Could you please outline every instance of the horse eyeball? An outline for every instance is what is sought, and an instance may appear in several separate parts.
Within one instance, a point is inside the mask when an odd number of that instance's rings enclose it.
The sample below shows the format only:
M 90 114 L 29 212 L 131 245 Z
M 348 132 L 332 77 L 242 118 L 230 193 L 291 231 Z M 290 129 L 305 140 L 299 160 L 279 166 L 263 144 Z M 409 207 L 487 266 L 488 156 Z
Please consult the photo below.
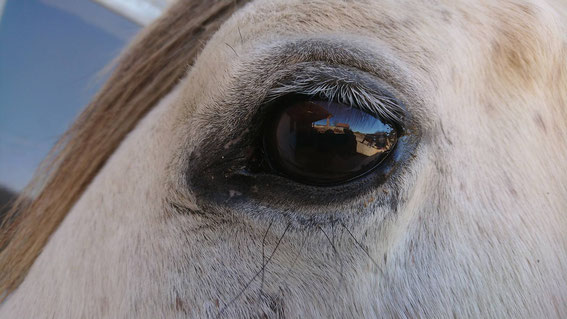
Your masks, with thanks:
M 330 185 L 343 183 L 366 174 L 379 166 L 396 144 L 398 136 L 396 127 L 368 113 L 344 104 L 326 101 L 314 100 L 293 101 L 282 106 L 266 127 L 264 135 L 264 148 L 271 166 L 281 174 L 302 183 L 316 185 Z

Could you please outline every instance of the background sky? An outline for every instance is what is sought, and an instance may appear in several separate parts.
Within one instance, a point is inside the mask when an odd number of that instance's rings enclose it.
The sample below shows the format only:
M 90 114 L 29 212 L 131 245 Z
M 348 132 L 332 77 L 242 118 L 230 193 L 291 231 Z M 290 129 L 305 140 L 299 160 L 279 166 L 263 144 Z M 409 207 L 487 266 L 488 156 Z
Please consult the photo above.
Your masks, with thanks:
M 30 179 L 35 169 L 59 137 L 68 127 L 97 90 L 104 79 L 100 72 L 121 50 L 138 30 L 139 26 L 88 0 L 7 0 L 0 21 L 0 184 L 16 191 L 21 190 Z

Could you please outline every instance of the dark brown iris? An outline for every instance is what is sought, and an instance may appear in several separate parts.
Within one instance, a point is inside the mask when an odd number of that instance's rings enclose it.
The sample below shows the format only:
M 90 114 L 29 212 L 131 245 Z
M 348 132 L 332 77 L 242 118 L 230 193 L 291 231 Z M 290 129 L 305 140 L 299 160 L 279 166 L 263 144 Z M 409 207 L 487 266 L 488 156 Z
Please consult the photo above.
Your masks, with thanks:
M 264 141 L 267 154 L 273 167 L 278 170 L 284 175 L 304 183 L 319 185 L 330 185 L 345 182 L 362 175 L 377 167 L 393 148 L 397 140 L 397 132 L 394 126 L 383 121 L 363 111 L 343 104 L 325 101 L 309 100 L 291 102 L 281 110 L 267 126 Z

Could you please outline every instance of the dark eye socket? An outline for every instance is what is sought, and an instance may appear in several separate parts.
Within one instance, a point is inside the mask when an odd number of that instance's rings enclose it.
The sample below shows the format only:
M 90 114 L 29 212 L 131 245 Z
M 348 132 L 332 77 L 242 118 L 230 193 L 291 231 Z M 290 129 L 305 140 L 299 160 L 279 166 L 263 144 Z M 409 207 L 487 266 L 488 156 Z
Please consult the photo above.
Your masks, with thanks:
M 359 109 L 341 103 L 309 98 L 304 96 L 282 97 L 274 108 L 278 111 L 266 122 L 264 130 L 263 147 L 270 166 L 281 174 L 302 183 L 314 185 L 326 186 L 344 183 L 368 173 L 378 167 L 395 147 L 400 133 L 398 127 Z

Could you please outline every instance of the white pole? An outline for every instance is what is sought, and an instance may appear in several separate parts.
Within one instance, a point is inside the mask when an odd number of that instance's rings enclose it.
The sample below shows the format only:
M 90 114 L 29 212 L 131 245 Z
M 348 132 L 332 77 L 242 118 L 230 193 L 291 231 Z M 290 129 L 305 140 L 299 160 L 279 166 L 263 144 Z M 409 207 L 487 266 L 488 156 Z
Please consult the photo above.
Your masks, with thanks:
M 149 24 L 163 12 L 169 1 L 160 0 L 156 1 L 157 0 L 93 0 L 96 2 L 125 17 L 142 26 Z
M 6 0 L 0 0 L 0 22 L 1 22 L 3 15 L 4 8 L 6 3 Z

